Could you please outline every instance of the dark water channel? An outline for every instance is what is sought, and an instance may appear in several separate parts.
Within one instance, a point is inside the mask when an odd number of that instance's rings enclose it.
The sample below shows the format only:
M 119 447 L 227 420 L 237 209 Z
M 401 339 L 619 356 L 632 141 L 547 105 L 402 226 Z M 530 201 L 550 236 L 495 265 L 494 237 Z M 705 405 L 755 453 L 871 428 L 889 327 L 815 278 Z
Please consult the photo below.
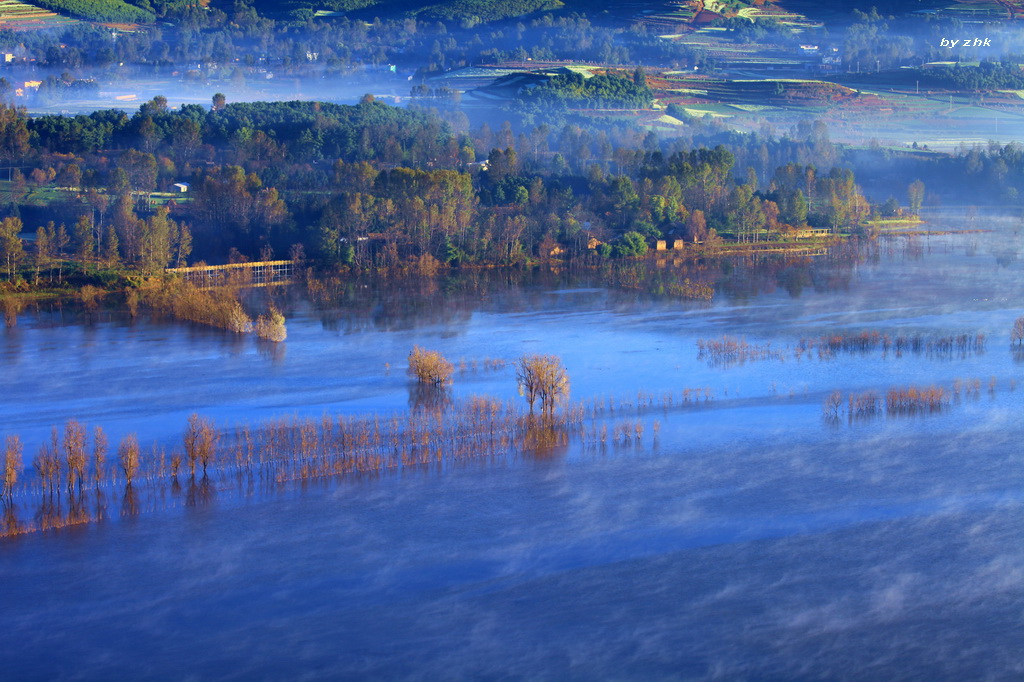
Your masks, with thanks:
M 27 313 L 0 338 L 2 434 L 21 433 L 28 459 L 53 426 L 70 417 L 107 427 L 114 440 L 130 430 L 168 444 L 178 441 L 188 414 L 197 410 L 224 425 L 276 416 L 406 410 L 411 397 L 403 360 L 414 343 L 471 361 L 540 352 L 560 355 L 571 376 L 573 398 L 628 401 L 694 386 L 712 389 L 713 401 L 645 411 L 642 441 L 574 443 L 559 452 L 455 463 L 442 468 L 282 486 L 239 494 L 226 485 L 199 504 L 148 502 L 138 515 L 122 516 L 112 492 L 110 521 L 0 540 L 0 619 L 7 633 L 0 655 L 3 679 L 853 679 L 1021 679 L 1024 675 L 1024 418 L 1024 364 L 1010 349 L 1010 327 L 1024 309 L 1019 220 L 982 216 L 973 225 L 993 232 L 884 239 L 851 264 L 823 260 L 757 272 L 735 264 L 716 280 L 718 294 L 711 304 L 674 301 L 638 291 L 608 290 L 584 279 L 535 279 L 518 286 L 445 286 L 422 293 L 352 289 L 339 306 L 316 306 L 297 293 L 281 294 L 288 316 L 288 341 L 275 349 L 215 332 L 104 311 L 87 316 L 70 310 Z M 821 405 L 829 391 L 858 392 L 910 385 L 951 387 L 957 379 L 983 385 L 933 413 L 826 420 Z M 794 356 L 798 339 L 866 330 L 932 336 L 985 333 L 984 353 L 868 352 Z M 782 357 L 723 366 L 697 357 L 697 341 L 725 334 L 771 349 Z M 511 367 L 457 373 L 453 398 L 482 394 L 518 400 Z M 964 227 L 964 222 L 937 214 L 931 227 Z

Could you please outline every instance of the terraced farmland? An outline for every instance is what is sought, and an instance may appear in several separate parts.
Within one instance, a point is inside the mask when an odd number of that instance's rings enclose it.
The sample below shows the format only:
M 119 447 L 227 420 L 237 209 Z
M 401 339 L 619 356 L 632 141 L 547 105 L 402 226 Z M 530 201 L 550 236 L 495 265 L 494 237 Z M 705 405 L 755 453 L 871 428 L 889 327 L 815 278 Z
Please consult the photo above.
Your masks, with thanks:
M 963 0 L 952 4 L 947 8 L 940 10 L 941 14 L 958 18 L 964 20 L 993 20 L 1013 18 L 1015 14 L 1019 15 L 1022 10 L 1020 2 L 997 1 L 991 0 Z
M 1020 18 L 1024 18 L 1024 0 L 893 0 L 885 4 L 885 14 L 893 14 L 898 16 L 919 13 L 958 18 L 967 21 L 978 21 Z M 842 2 L 820 2 L 820 0 L 778 0 L 777 4 L 787 11 L 802 13 L 816 20 L 823 20 L 827 23 L 845 16 L 855 7 L 866 11 L 875 3 L 864 0 L 846 0 Z M 775 9 L 770 5 L 766 5 L 767 9 Z
M 0 0 L 0 30 L 27 31 L 61 27 L 70 24 L 77 23 L 78 20 L 58 14 L 18 0 Z
M 692 22 L 697 13 L 689 2 L 667 2 L 663 8 L 643 10 L 638 20 L 652 30 L 679 30 L 680 26 Z
M 729 80 L 694 78 L 677 80 L 666 78 L 663 84 L 668 86 L 666 90 L 703 98 L 712 101 L 729 104 L 794 105 L 831 105 L 857 98 L 857 91 L 851 88 L 826 81 L 798 79 Z
M 767 4 L 762 6 L 749 7 L 738 10 L 737 16 L 753 20 L 773 20 L 799 30 L 822 27 L 823 23 L 819 21 L 812 21 L 802 14 L 784 9 L 776 5 Z

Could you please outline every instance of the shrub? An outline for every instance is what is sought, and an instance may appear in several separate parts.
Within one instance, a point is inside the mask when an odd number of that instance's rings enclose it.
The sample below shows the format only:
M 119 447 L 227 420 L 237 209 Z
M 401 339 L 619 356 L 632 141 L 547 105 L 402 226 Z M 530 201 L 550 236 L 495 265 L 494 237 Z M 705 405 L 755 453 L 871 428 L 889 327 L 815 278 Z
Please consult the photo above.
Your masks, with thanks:
M 442 385 L 450 383 L 454 368 L 452 364 L 444 358 L 442 354 L 436 351 L 429 351 L 415 345 L 409 356 L 408 374 L 412 377 L 416 378 L 418 382 L 427 384 Z
M 236 301 L 227 302 L 226 324 L 224 326 L 226 330 L 236 333 L 247 333 L 253 329 L 251 318 L 245 312 L 240 302 Z M 217 327 L 216 316 L 210 324 Z
M 188 282 L 177 280 L 169 280 L 162 282 L 156 282 L 141 290 L 145 303 L 152 308 L 172 315 L 177 318 L 224 329 L 237 333 L 246 333 L 253 330 L 252 321 L 236 297 L 236 292 L 229 288 L 222 288 L 203 290 Z
M 103 291 L 97 287 L 90 285 L 83 285 L 79 291 L 79 298 L 86 309 L 91 310 L 96 309 L 99 299 L 103 296 Z
M 276 307 L 272 306 L 266 316 L 262 315 L 258 316 L 255 327 L 256 334 L 260 338 L 277 343 L 285 340 L 287 336 L 287 331 L 285 325 L 285 318 Z
M 621 243 L 617 245 L 616 250 L 618 256 L 626 258 L 639 257 L 646 255 L 648 249 L 648 245 L 646 240 L 642 234 L 636 231 L 632 231 L 624 233 Z

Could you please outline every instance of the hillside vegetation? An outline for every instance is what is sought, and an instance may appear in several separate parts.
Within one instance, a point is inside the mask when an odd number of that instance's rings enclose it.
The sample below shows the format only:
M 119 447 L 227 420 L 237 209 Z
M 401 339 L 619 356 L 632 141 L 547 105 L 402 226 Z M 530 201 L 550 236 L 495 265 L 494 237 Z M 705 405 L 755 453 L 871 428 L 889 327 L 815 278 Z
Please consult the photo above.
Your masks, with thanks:
M 537 11 L 559 9 L 564 5 L 560 0 L 455 0 L 451 2 L 441 2 L 426 6 L 416 11 L 418 15 L 429 18 L 435 18 L 443 20 L 455 20 L 475 18 L 481 21 L 492 21 L 529 14 Z
M 33 4 L 52 11 L 64 13 L 87 20 L 116 22 L 135 23 L 147 23 L 155 21 L 155 15 L 151 12 L 129 4 L 121 0 L 33 0 Z
M 564 4 L 559 0 L 454 0 L 450 2 L 440 2 L 428 0 L 401 0 L 383 3 L 378 0 L 287 0 L 283 2 L 273 2 L 269 0 L 258 0 L 252 4 L 260 14 L 267 16 L 289 16 L 295 19 L 306 19 L 318 12 L 357 12 L 362 17 L 378 16 L 384 18 L 416 17 L 427 20 L 486 22 L 527 15 L 537 11 L 560 9 Z

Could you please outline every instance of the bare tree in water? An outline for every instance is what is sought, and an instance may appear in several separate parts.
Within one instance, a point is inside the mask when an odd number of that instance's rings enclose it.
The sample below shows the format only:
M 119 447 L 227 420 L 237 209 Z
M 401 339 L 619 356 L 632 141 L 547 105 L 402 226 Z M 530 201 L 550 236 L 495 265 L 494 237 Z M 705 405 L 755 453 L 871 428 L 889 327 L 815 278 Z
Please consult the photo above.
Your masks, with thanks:
M 200 417 L 194 412 L 189 418 L 183 440 L 185 451 L 189 464 L 191 478 L 195 478 L 195 466 L 197 461 L 202 465 L 204 478 L 206 477 L 208 467 L 215 459 L 217 443 L 219 439 L 219 435 L 210 420 Z
M 543 415 L 551 415 L 557 403 L 567 398 L 569 394 L 569 377 L 559 357 L 551 355 L 528 355 L 520 358 L 516 363 L 516 377 L 521 391 L 529 403 L 532 413 L 536 400 L 540 400 Z
M 1016 343 L 1019 347 L 1024 339 L 1024 317 L 1018 317 L 1015 321 L 1011 331 L 1011 343 Z
M 63 446 L 65 456 L 68 492 L 72 493 L 76 482 L 81 492 L 83 484 L 87 460 L 86 445 L 87 436 L 85 428 L 77 421 L 73 419 L 66 422 L 64 431 Z
M 0 495 L 10 500 L 12 496 L 13 490 L 23 466 L 22 459 L 23 445 L 18 435 L 7 436 L 4 454 L 4 473 L 2 493 Z
M 134 478 L 140 466 L 140 447 L 136 433 L 130 433 L 122 439 L 118 451 L 120 463 L 126 479 L 126 487 L 131 487 Z

